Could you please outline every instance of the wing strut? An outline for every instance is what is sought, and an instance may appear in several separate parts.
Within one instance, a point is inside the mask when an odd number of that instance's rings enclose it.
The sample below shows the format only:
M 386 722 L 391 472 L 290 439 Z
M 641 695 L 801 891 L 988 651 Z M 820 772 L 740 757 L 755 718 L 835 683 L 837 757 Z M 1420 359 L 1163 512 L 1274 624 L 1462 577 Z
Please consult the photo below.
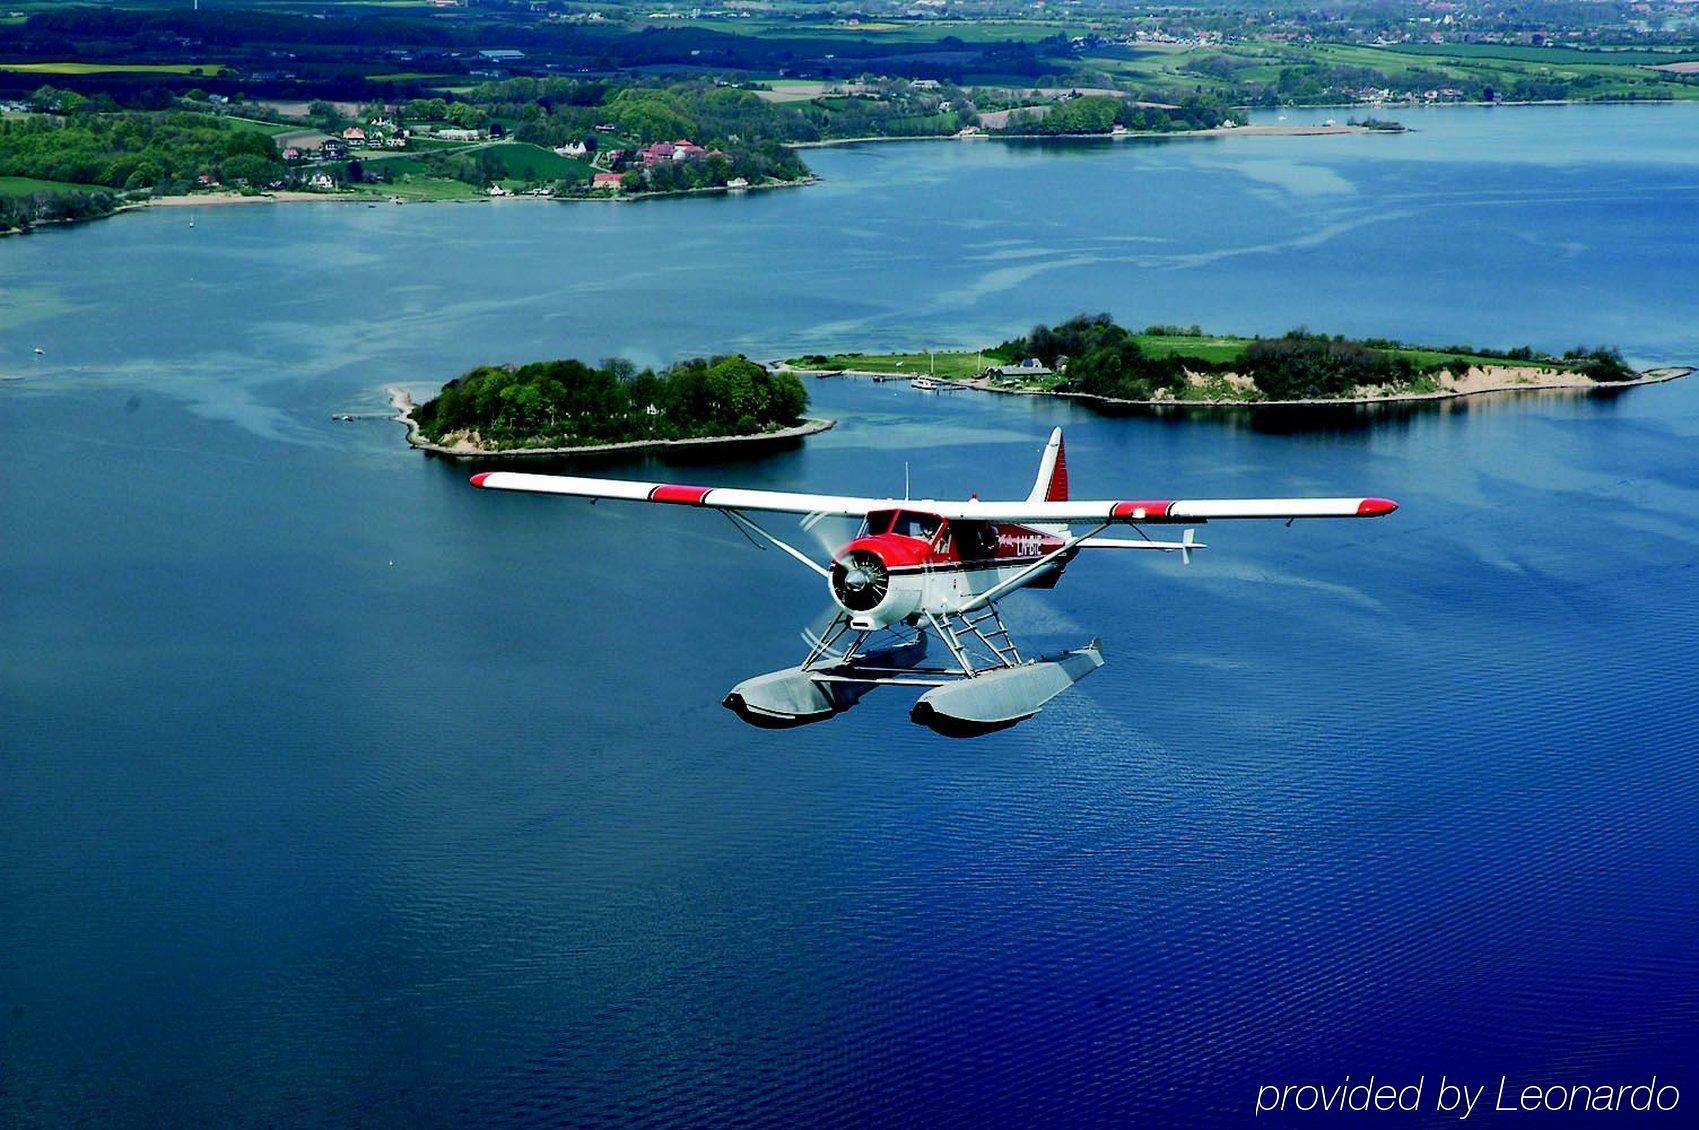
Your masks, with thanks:
M 736 525 L 747 534 L 752 532 L 778 548 L 822 577 L 830 579 L 830 571 L 799 550 L 780 539 L 740 512 L 728 509 L 722 512 Z
M 1101 523 L 1086 533 L 1068 539 L 1064 544 L 1031 565 L 987 590 L 954 611 L 961 613 L 968 613 L 989 604 L 1006 593 L 1019 587 L 1042 570 L 1052 565 L 1062 555 L 1078 547 L 1088 539 L 1106 529 L 1109 523 Z

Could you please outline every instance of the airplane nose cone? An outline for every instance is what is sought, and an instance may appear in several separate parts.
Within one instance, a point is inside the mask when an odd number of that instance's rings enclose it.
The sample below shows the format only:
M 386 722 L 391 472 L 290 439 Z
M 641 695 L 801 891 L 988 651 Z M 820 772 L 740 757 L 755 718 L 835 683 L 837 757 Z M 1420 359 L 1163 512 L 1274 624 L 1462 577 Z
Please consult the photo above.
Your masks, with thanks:
M 844 583 L 847 588 L 858 591 L 865 588 L 870 582 L 871 578 L 865 570 L 860 568 L 854 568 L 845 573 Z

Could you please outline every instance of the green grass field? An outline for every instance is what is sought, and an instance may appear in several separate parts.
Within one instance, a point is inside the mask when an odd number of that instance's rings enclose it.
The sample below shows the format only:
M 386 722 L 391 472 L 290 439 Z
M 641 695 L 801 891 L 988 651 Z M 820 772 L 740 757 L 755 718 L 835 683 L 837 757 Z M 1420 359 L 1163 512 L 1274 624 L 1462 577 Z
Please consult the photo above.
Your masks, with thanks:
M 403 173 L 387 184 L 361 186 L 355 190 L 378 201 L 398 197 L 405 201 L 428 202 L 481 199 L 486 195 L 474 186 L 457 180 L 418 173 Z
M 102 186 L 44 180 L 25 177 L 5 176 L 0 178 L 0 197 L 30 196 L 39 193 L 53 193 L 99 191 L 105 190 Z
M 834 371 L 855 370 L 910 376 L 928 375 L 929 371 L 945 379 L 967 379 L 979 376 L 987 365 L 997 362 L 977 352 L 939 351 L 932 355 L 930 370 L 928 354 L 924 353 L 867 354 L 855 353 L 827 355 L 823 361 L 816 357 L 792 358 L 789 363 L 798 368 Z
M 1650 65 L 1693 58 L 1694 52 L 1611 51 L 1470 44 L 1401 45 L 1386 47 L 1333 43 L 1299 44 L 1253 43 L 1154 52 L 1134 58 L 1088 56 L 1083 62 L 1126 83 L 1185 86 L 1232 99 L 1250 87 L 1275 85 L 1285 67 L 1308 64 L 1372 68 L 1396 82 L 1418 72 L 1428 76 L 1442 76 L 1445 83 L 1477 94 L 1483 87 L 1508 88 L 1518 80 L 1576 83 L 1575 97 L 1591 99 L 1699 99 L 1699 85 L 1650 69 Z M 1233 65 L 1230 77 L 1185 69 L 1188 63 L 1217 57 Z
M 163 74 L 186 76 L 217 76 L 226 69 L 220 64 L 124 64 L 84 63 L 67 61 L 42 63 L 0 63 L 0 70 L 17 73 L 74 76 L 116 73 Z
M 236 127 L 262 133 L 275 138 L 283 134 L 304 132 L 298 124 L 270 122 L 227 115 L 223 115 L 221 119 Z
M 1092 30 L 1083 21 L 979 20 L 866 20 L 853 27 L 847 24 L 758 17 L 747 18 L 657 19 L 640 18 L 630 22 L 631 27 L 683 28 L 772 39 L 792 39 L 856 41 L 885 44 L 931 44 L 948 35 L 973 44 L 1015 41 L 1031 42 L 1057 35 L 1074 36 Z
M 477 150 L 481 154 L 492 154 L 500 161 L 504 175 L 502 179 L 516 181 L 550 181 L 558 179 L 587 179 L 591 174 L 591 166 L 583 161 L 558 155 L 551 150 L 533 144 L 520 142 L 487 146 Z
M 1581 48 L 1564 46 L 1542 47 L 1505 44 L 1466 43 L 1462 44 L 1399 44 L 1383 49 L 1401 53 L 1423 56 L 1446 56 L 1461 59 L 1491 58 L 1555 66 L 1570 64 L 1597 64 L 1647 66 L 1699 59 L 1699 48 L 1657 50 L 1640 48 L 1614 47 Z

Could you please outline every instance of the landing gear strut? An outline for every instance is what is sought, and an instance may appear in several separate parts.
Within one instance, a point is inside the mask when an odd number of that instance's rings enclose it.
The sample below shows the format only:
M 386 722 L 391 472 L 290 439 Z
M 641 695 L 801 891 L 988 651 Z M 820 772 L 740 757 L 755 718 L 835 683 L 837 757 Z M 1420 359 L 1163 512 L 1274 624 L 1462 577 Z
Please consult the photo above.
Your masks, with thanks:
M 819 636 L 810 638 L 810 651 L 801 665 L 746 680 L 727 694 L 724 704 L 750 723 L 767 728 L 788 727 L 824 720 L 846 710 L 876 685 L 928 687 L 911 712 L 912 720 L 949 736 L 971 736 L 1009 727 L 1035 714 L 1049 700 L 1103 664 L 1100 642 L 1044 659 L 1025 660 L 993 602 L 967 612 L 925 613 L 912 624 L 877 630 L 853 629 L 849 614 L 839 611 Z M 938 636 L 953 662 L 948 666 L 923 666 L 929 634 Z

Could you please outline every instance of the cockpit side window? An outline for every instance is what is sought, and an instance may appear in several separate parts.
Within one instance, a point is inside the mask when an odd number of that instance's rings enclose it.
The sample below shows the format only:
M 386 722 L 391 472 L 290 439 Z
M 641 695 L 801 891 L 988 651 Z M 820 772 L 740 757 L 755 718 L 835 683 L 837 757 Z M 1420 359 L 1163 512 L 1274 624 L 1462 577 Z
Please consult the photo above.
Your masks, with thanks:
M 943 521 L 937 516 L 923 513 L 899 512 L 890 530 L 891 533 L 930 542 L 938 532 Z
M 979 560 L 995 557 L 998 547 L 998 537 L 996 528 L 992 523 L 980 521 L 958 521 L 951 524 L 961 556 L 964 560 Z

